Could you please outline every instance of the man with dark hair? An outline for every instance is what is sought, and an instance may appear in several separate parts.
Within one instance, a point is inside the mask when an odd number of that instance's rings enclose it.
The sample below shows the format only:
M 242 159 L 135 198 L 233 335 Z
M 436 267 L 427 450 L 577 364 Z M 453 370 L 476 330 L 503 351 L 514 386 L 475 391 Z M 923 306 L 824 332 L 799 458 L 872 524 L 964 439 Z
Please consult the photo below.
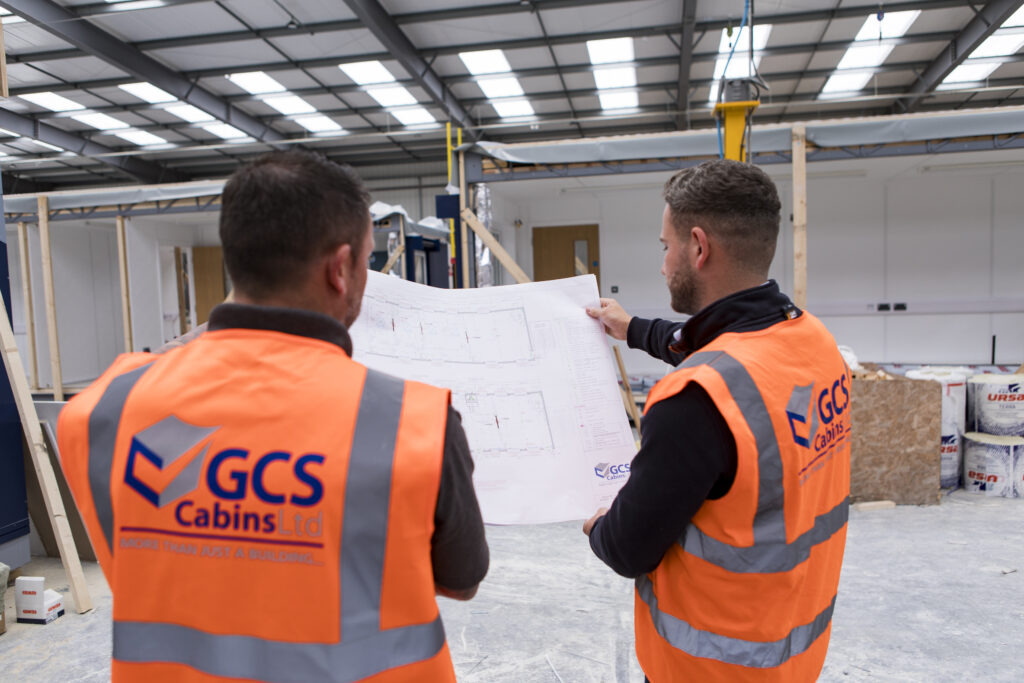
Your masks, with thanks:
M 408 681 L 455 681 L 435 594 L 468 601 L 488 569 L 488 552 L 472 479 L 473 465 L 460 421 L 446 390 L 388 376 L 354 362 L 348 328 L 359 313 L 373 241 L 368 192 L 352 170 L 305 152 L 274 152 L 237 171 L 225 185 L 219 232 L 235 299 L 213 309 L 206 333 L 163 354 L 127 354 L 64 408 L 57 426 L 62 465 L 113 593 L 113 680 Z
M 677 367 L 650 391 L 643 420 L 642 445 L 631 466 L 630 477 L 608 510 L 601 510 L 583 525 L 594 553 L 619 574 L 635 579 L 636 654 L 650 681 L 814 681 L 824 661 L 845 542 L 849 489 L 849 373 L 831 335 L 814 316 L 797 308 L 767 276 L 778 235 L 780 204 L 774 184 L 759 168 L 720 159 L 678 172 L 665 184 L 661 239 L 665 252 L 663 267 L 674 311 L 693 316 L 684 324 L 630 317 L 614 299 L 602 299 L 600 309 L 588 309 L 610 335 Z

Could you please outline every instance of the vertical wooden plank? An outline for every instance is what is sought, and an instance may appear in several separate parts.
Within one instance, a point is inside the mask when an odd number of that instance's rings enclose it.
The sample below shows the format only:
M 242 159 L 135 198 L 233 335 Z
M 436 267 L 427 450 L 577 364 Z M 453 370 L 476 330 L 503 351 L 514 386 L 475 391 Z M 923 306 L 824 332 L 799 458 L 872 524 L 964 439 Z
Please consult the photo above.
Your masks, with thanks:
M 807 245 L 806 241 L 807 219 L 806 153 L 806 133 L 805 126 L 801 124 L 793 127 L 792 134 L 793 217 L 793 240 L 794 256 L 793 301 L 800 308 L 806 308 L 807 292 Z
M 25 222 L 18 222 L 19 254 L 23 289 L 24 311 L 27 341 L 26 346 L 28 352 L 30 384 L 30 389 L 39 389 L 38 364 L 36 350 L 36 345 L 31 275 L 29 253 L 29 242 L 27 234 L 27 226 Z
M 63 402 L 64 396 L 55 301 L 55 290 L 54 286 L 48 208 L 48 196 L 39 194 L 37 201 L 38 223 L 40 231 L 41 255 L 43 273 L 44 293 L 52 377 L 51 384 L 53 388 L 54 400 Z
M 208 321 L 212 309 L 224 301 L 226 294 L 225 274 L 223 260 L 223 252 L 221 246 L 210 246 L 204 247 L 196 246 L 191 249 L 192 257 L 192 271 L 193 277 L 191 282 L 195 299 L 196 324 L 200 325 Z
M 188 331 L 190 320 L 188 320 L 188 308 L 186 300 L 186 291 L 184 283 L 187 274 L 182 256 L 183 250 L 178 247 L 174 247 L 174 265 L 176 276 L 176 282 L 178 298 L 179 324 L 179 334 L 182 335 Z
M 399 228 L 399 243 L 398 247 L 399 253 L 400 272 L 399 274 L 402 279 L 409 279 L 408 276 L 406 252 L 406 228 L 404 215 L 398 214 Z
M 469 230 L 467 225 L 463 224 L 461 232 L 461 240 L 462 264 L 463 284 L 464 288 L 469 288 L 470 284 L 469 273 L 470 275 L 470 261 L 475 262 L 475 250 L 470 250 Z M 464 152 L 459 150 L 459 174 L 460 196 L 460 214 L 464 213 L 467 209 L 467 188 L 465 180 L 465 163 Z
M 3 26 L 0 23 L 0 97 L 7 98 L 10 96 L 7 69 L 6 52 L 5 47 Z
M 73 536 L 60 493 L 56 477 L 51 465 L 43 437 L 40 421 L 27 383 L 26 374 L 18 351 L 10 321 L 0 301 L 0 350 L 17 406 L 25 436 L 55 536 L 62 562 L 68 577 L 76 610 L 81 614 L 93 608 Z M 45 197 L 39 197 L 41 210 L 46 207 Z M 45 219 L 45 213 L 41 211 L 40 216 L 41 226 Z
M 116 216 L 116 233 L 121 296 L 122 317 L 124 330 L 124 352 L 129 353 L 133 351 L 133 344 L 130 297 L 126 242 L 126 218 L 122 216 Z

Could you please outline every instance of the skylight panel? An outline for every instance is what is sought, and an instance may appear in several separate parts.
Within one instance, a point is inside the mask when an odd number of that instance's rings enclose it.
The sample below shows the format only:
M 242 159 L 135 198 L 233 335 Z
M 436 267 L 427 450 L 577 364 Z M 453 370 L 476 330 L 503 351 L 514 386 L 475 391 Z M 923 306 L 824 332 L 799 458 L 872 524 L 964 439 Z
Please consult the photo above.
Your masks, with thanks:
M 185 121 L 192 123 L 198 123 L 214 121 L 214 117 L 192 105 L 183 103 L 178 105 L 166 107 L 165 111 Z
M 860 91 L 870 80 L 873 74 L 871 71 L 858 71 L 856 72 L 835 72 L 831 75 L 822 88 L 820 95 L 822 98 L 833 97 L 840 93 L 848 93 Z
M 598 96 L 602 110 L 611 110 L 631 108 L 636 108 L 638 105 L 638 94 L 634 91 L 609 91 L 605 92 L 600 92 Z
M 175 96 L 147 82 L 137 82 L 139 83 L 122 84 L 117 87 L 140 99 L 152 104 L 173 102 L 178 100 Z
M 203 129 L 216 136 L 226 140 L 237 140 L 248 137 L 246 133 L 226 123 L 212 123 L 203 126 Z
M 942 85 L 984 81 L 991 73 L 1002 64 L 998 62 L 978 62 L 972 63 L 968 61 L 958 66 L 943 80 Z
M 893 45 L 875 43 L 850 47 L 846 52 L 836 68 L 840 70 L 847 69 L 858 69 L 876 67 L 880 66 L 885 60 L 893 49 Z
M 389 87 L 369 88 L 365 91 L 383 107 L 410 105 L 416 104 L 417 100 L 413 96 L 405 87 L 400 86 Z
M 920 10 L 897 12 L 884 12 L 880 21 L 877 14 L 870 15 L 865 21 L 854 40 L 862 41 L 895 38 L 902 37 L 920 14 Z
M 511 118 L 529 116 L 535 115 L 534 109 L 528 100 L 523 99 L 521 100 L 515 100 L 493 101 L 489 103 L 495 110 L 500 118 Z
M 19 135 L 18 134 L 8 130 L 0 128 L 0 135 L 14 137 L 19 137 Z
M 285 87 L 264 72 L 260 71 L 228 74 L 227 78 L 237 85 L 251 94 L 255 95 L 262 94 L 282 92 L 286 91 Z
M 298 117 L 292 120 L 308 131 L 314 133 L 320 133 L 341 131 L 344 129 L 338 123 L 326 116 L 321 114 L 311 116 Z
M 632 67 L 622 67 L 618 68 L 610 68 L 598 69 L 593 72 L 595 81 L 598 88 L 618 88 L 636 86 L 637 82 L 636 75 L 636 69 Z
M 970 55 L 971 59 L 979 58 L 1007 56 L 1014 55 L 1024 44 L 1024 33 L 1010 33 L 1008 34 L 995 34 L 990 36 L 977 47 Z
M 1010 57 L 1018 52 L 1024 44 L 1024 34 L 1017 27 L 1024 26 L 1024 7 L 1015 12 L 991 35 L 987 38 L 958 66 L 949 73 L 937 89 L 948 89 L 958 84 L 984 81 L 1007 60 L 999 58 Z
M 772 24 L 754 25 L 753 32 L 748 28 L 734 30 L 731 37 L 727 29 L 722 30 L 713 76 L 713 82 L 710 88 L 708 102 L 715 103 L 718 99 L 719 87 L 721 79 L 750 78 L 761 61 L 761 51 L 765 48 L 772 28 Z M 751 34 L 753 38 L 753 66 L 750 61 Z M 735 50 L 732 49 L 735 41 Z
M 591 64 L 604 64 L 622 62 L 630 62 L 634 60 L 634 52 L 633 39 L 629 37 L 586 41 L 587 48 Z
M 415 107 L 411 108 L 389 110 L 389 113 L 397 119 L 404 125 L 408 126 L 424 124 L 435 123 L 436 119 L 431 115 L 429 111 L 422 107 Z
M 20 95 L 20 97 L 41 107 L 57 112 L 84 110 L 85 106 L 71 100 L 53 92 L 40 92 Z
M 105 114 L 93 112 L 89 113 L 72 115 L 73 119 L 80 122 L 100 130 L 112 130 L 124 128 L 130 128 L 129 124 Z
M 486 97 L 490 99 L 497 98 L 523 96 L 524 92 L 517 78 L 508 77 L 510 78 L 495 78 L 478 80 L 477 83 Z
M 344 64 L 340 64 L 339 67 L 350 79 L 359 85 L 365 85 L 394 82 L 396 80 L 393 74 L 379 61 L 368 61 Z
M 1016 11 L 1003 23 L 1001 28 L 1007 28 L 1024 26 L 1024 7 L 1022 7 Z
M 501 49 L 458 53 L 460 58 L 470 73 L 474 75 L 480 75 L 511 72 L 511 67 Z
M 146 131 L 136 130 L 117 131 L 115 135 L 127 141 L 140 146 L 148 146 L 152 145 L 163 144 L 167 142 L 165 139 Z
M 300 114 L 315 113 L 316 109 L 302 98 L 294 95 L 281 96 L 264 98 L 263 102 L 285 115 L 293 115 Z
M 2 19 L 2 23 L 5 25 L 17 23 L 25 21 L 23 17 L 14 14 L 10 11 L 5 9 L 0 8 L 0 19 Z

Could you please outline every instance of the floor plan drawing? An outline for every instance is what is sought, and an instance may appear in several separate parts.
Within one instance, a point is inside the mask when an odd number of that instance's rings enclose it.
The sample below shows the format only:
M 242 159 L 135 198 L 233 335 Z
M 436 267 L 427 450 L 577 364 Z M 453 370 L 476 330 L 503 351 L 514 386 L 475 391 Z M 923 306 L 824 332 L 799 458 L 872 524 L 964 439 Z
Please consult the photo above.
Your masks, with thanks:
M 599 302 L 596 279 L 591 275 L 546 282 L 466 290 L 441 290 L 370 272 L 360 316 L 351 329 L 355 360 L 393 375 L 451 389 L 453 406 L 459 411 L 475 463 L 474 479 L 485 520 L 491 523 L 535 523 L 584 518 L 612 499 L 625 478 L 611 474 L 610 465 L 628 464 L 635 453 L 635 443 L 622 406 L 610 348 L 600 324 L 586 316 L 585 307 Z

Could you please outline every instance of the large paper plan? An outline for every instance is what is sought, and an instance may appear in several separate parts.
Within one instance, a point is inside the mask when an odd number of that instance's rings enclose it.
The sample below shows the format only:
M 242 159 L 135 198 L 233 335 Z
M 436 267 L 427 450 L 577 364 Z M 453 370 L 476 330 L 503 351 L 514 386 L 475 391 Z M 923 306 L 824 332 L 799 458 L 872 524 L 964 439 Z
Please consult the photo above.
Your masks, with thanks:
M 585 306 L 597 306 L 599 295 L 594 275 L 586 275 L 562 280 L 476 289 L 446 290 L 429 287 L 370 271 L 358 321 L 351 328 L 355 360 L 389 374 L 452 389 L 453 406 L 460 412 L 476 467 L 474 479 L 485 522 L 501 524 L 555 522 L 589 517 L 598 507 L 608 505 L 625 480 L 636 449 L 617 384 L 612 354 L 601 325 L 586 314 Z

